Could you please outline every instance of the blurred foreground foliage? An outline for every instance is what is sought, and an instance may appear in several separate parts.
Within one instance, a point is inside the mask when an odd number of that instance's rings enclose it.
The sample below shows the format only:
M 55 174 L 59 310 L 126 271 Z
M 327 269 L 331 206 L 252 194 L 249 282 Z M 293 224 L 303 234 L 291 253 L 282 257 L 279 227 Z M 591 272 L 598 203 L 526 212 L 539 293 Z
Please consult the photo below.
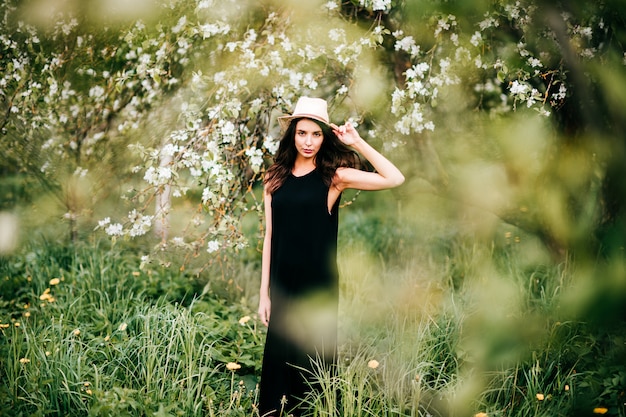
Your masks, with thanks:
M 277 135 L 275 115 L 289 111 L 299 94 L 322 95 L 330 100 L 334 120 L 355 119 L 363 136 L 399 164 L 409 181 L 400 189 L 376 194 L 361 193 L 341 214 L 342 285 L 344 380 L 334 381 L 351 399 L 342 415 L 466 415 L 481 412 L 496 416 L 625 414 L 626 222 L 626 114 L 626 20 L 621 2 L 485 1 L 342 1 L 297 3 L 290 1 L 141 1 L 125 10 L 118 1 L 2 1 L 0 69 L 0 240 L 1 408 L 17 415 L 200 414 L 252 415 L 263 333 L 244 318 L 254 312 L 259 263 L 260 205 L 258 181 L 271 158 Z M 225 365 L 239 363 L 242 391 Z M 93 244 L 101 230 L 113 238 L 112 244 Z M 321 413 L 325 405 L 312 398 L 312 406 Z M 362 366 L 374 357 L 381 366 Z

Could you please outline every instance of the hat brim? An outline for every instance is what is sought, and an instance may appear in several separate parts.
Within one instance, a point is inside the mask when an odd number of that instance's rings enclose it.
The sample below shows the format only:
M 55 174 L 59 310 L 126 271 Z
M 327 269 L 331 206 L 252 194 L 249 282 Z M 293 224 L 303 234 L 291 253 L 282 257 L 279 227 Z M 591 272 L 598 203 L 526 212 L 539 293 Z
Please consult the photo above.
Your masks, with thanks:
M 282 131 L 286 131 L 290 124 L 292 120 L 296 119 L 305 118 L 312 119 L 323 123 L 328 126 L 330 125 L 329 121 L 323 119 L 316 115 L 310 114 L 296 114 L 290 115 L 281 116 L 277 118 Z

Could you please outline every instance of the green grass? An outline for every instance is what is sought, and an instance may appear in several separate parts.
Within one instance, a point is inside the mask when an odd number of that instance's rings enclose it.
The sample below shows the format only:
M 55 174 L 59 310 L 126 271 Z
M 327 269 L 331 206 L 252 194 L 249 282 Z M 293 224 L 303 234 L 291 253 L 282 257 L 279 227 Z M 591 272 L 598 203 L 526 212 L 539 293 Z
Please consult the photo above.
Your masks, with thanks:
M 84 247 L 53 253 L 41 249 L 2 261 L 2 322 L 0 373 L 3 382 L 0 386 L 1 408 L 14 415 L 147 415 L 160 412 L 172 415 L 205 415 L 209 412 L 231 411 L 232 372 L 224 368 L 227 362 L 236 362 L 242 366 L 238 374 L 251 394 L 239 399 L 239 405 L 253 403 L 260 360 L 262 331 L 248 323 L 240 324 L 239 320 L 251 312 L 242 305 L 228 305 L 224 299 L 207 297 L 189 302 L 190 295 L 180 289 L 191 286 L 183 274 L 138 271 L 132 257 L 115 250 Z
M 528 259 L 530 238 L 484 241 L 466 233 L 435 234 L 426 222 L 407 228 L 403 218 L 370 222 L 367 214 L 351 209 L 345 212 L 340 245 L 341 294 L 340 359 L 335 374 L 319 367 L 315 394 L 306 399 L 312 416 L 465 416 L 480 415 L 511 417 L 593 415 L 625 416 L 624 324 L 614 319 L 610 328 L 584 319 L 580 312 L 593 307 L 592 299 L 585 295 L 586 307 L 573 308 L 581 297 L 575 288 L 586 288 L 580 276 L 588 271 L 572 260 L 557 264 Z M 19 251 L 0 260 L 0 415 L 23 416 L 257 416 L 256 410 L 264 331 L 255 319 L 260 264 L 251 251 L 244 260 L 206 269 L 199 274 L 151 264 L 139 270 L 139 256 L 132 247 L 87 243 L 69 247 L 42 239 L 28 243 Z M 239 369 L 228 370 L 228 363 L 237 364 Z

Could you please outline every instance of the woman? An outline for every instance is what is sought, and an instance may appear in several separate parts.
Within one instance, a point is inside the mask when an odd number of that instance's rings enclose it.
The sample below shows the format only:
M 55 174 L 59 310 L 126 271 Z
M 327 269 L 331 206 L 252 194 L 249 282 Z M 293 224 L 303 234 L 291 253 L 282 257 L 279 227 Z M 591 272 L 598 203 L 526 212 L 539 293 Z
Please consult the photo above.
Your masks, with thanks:
M 301 96 L 292 115 L 280 117 L 279 122 L 285 131 L 279 146 L 274 164 L 269 168 L 264 180 L 264 199 L 266 224 L 262 260 L 262 274 L 258 315 L 268 328 L 260 386 L 259 410 L 262 416 L 280 417 L 284 412 L 298 412 L 298 402 L 303 399 L 320 364 L 326 369 L 335 362 L 336 346 L 338 293 L 336 253 L 339 198 L 345 189 L 380 190 L 399 186 L 404 180 L 402 173 L 388 160 L 363 140 L 350 123 L 338 126 L 329 122 L 326 100 Z M 356 151 L 374 167 L 377 172 L 369 172 L 359 169 L 360 161 Z

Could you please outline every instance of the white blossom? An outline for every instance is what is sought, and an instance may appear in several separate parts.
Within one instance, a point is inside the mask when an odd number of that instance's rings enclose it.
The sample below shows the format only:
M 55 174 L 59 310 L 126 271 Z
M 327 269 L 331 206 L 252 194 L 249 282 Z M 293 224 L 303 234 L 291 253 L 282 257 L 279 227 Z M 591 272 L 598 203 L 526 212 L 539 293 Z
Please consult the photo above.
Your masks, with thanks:
M 529 86 L 516 80 L 512 82 L 510 87 L 510 91 L 512 95 L 519 95 L 527 93 L 529 90 Z
M 369 7 L 374 11 L 381 11 L 385 12 L 390 10 L 391 8 L 391 0 L 359 0 L 360 5 L 364 7 Z
M 404 90 L 399 90 L 401 89 L 396 88 L 392 94 L 392 99 L 391 112 L 395 115 L 399 114 L 402 108 L 402 105 L 404 101 L 405 95 L 406 94 Z
M 254 147 L 250 148 L 245 151 L 245 155 L 249 157 L 250 162 L 252 169 L 256 172 L 258 172 L 263 162 L 263 151 Z
M 558 101 L 562 100 L 566 98 L 567 89 L 565 85 L 560 83 L 559 90 L 557 93 L 553 93 L 552 97 L 553 99 Z
M 106 217 L 98 222 L 98 228 L 103 228 L 110 224 L 111 220 L 110 217 Z
M 478 47 L 482 41 L 482 36 L 481 32 L 477 31 L 471 36 L 470 43 L 475 46 Z
M 152 216 L 143 215 L 139 213 L 135 210 L 134 210 L 129 213 L 129 220 L 131 224 L 130 229 L 128 232 L 129 236 L 134 237 L 143 235 L 151 229 L 152 223 Z
M 178 33 L 183 29 L 187 22 L 187 18 L 186 16 L 182 16 L 178 21 L 177 25 L 172 28 L 172 33 Z
M 277 151 L 280 143 L 271 136 L 266 136 L 263 143 L 263 147 L 272 155 L 274 155 Z
M 202 194 L 202 200 L 203 204 L 208 204 L 206 203 L 213 199 L 214 195 L 213 191 L 210 188 L 206 187 L 208 188 L 204 188 Z
M 216 240 L 212 240 L 208 242 L 207 247 L 207 251 L 208 253 L 212 253 L 218 251 L 220 248 L 220 242 Z
M 337 42 L 342 41 L 345 39 L 345 31 L 342 29 L 341 29 L 334 28 L 330 29 L 328 34 L 330 39 L 333 41 Z
M 161 150 L 161 156 L 166 157 L 171 157 L 178 153 L 180 149 L 179 148 L 178 146 L 170 143 L 167 143 Z
M 420 51 L 420 46 L 416 44 L 414 38 L 411 36 L 407 36 L 400 39 L 396 40 L 394 47 L 397 52 L 401 50 L 407 52 L 412 56 L 417 56 Z
M 86 176 L 89 170 L 81 167 L 77 167 L 74 173 L 74 176 L 80 177 L 82 178 Z
M 213 0 L 202 0 L 198 3 L 197 8 L 197 9 L 201 10 L 202 9 L 209 9 L 213 4 Z
M 329 1 L 325 4 L 325 8 L 326 8 L 330 11 L 335 10 L 339 7 L 336 1 L 331 1 L 333 0 Z
M 486 29 L 493 27 L 497 27 L 499 26 L 499 22 L 493 17 L 489 16 L 488 12 L 487 14 L 486 12 L 485 19 L 479 23 L 479 27 L 482 32 Z
M 106 227 L 105 232 L 107 235 L 112 236 L 122 236 L 123 232 L 123 228 L 122 224 L 118 223 L 114 223 L 116 224 L 110 224 Z

